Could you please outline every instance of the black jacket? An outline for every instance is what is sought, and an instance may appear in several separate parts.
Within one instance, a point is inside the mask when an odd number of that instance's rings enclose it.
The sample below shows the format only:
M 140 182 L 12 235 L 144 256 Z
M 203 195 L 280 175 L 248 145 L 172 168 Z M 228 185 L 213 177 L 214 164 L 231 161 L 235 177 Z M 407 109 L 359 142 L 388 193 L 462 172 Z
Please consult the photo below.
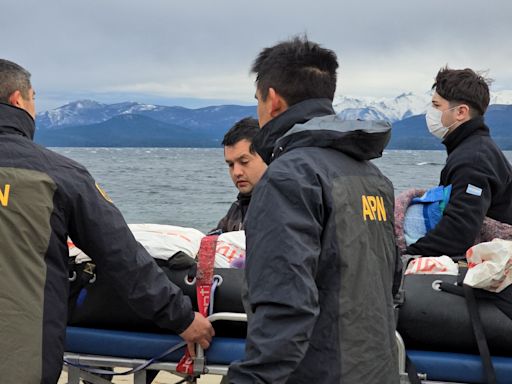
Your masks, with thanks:
M 342 121 L 335 115 L 329 99 L 312 99 L 294 105 L 265 125 L 253 142 L 263 159 L 271 164 L 253 191 L 245 227 L 247 239 L 246 277 L 248 289 L 249 318 L 245 360 L 230 367 L 229 381 L 236 384 L 255 383 L 352 383 L 399 383 L 391 292 L 395 257 L 393 226 L 393 186 L 368 159 L 379 157 L 390 136 L 390 124 L 378 122 Z
M 57 383 L 62 367 L 69 285 L 68 278 L 68 234 L 76 245 L 93 258 L 97 266 L 97 272 L 105 275 L 141 316 L 152 319 L 160 326 L 181 333 L 191 324 L 194 314 L 189 298 L 184 296 L 179 288 L 172 284 L 141 245 L 134 239 L 121 214 L 83 166 L 32 142 L 35 127 L 33 119 L 26 111 L 6 104 L 0 104 L 0 312 L 0 370 L 3 381 L 13 383 Z
M 231 206 L 226 215 L 220 220 L 215 229 L 220 230 L 224 233 L 227 232 L 243 230 L 244 228 L 244 219 L 250 203 L 251 195 L 248 195 L 239 193 L 235 202 L 233 202 Z
M 435 228 L 426 235 L 407 248 L 407 253 L 413 255 L 447 255 L 451 256 L 464 255 L 467 249 L 473 245 L 480 231 L 485 215 L 501 222 L 512 224 L 512 168 L 507 160 L 490 136 L 488 127 L 484 123 L 483 117 L 477 117 L 463 124 L 447 136 L 443 143 L 446 147 L 448 155 L 446 164 L 441 173 L 440 180 L 440 186 L 452 185 L 451 195 L 442 218 Z

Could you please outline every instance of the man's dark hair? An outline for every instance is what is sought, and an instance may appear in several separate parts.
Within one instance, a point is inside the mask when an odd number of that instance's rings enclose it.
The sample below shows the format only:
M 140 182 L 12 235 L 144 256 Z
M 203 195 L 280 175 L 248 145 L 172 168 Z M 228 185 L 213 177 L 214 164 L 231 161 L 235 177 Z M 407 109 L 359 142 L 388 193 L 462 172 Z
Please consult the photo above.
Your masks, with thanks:
M 488 107 L 490 100 L 489 85 L 491 80 L 485 78 L 480 74 L 468 68 L 458 70 L 454 69 L 450 69 L 446 66 L 438 72 L 434 83 L 432 87 L 438 94 L 449 102 L 450 106 L 461 103 L 466 103 L 473 109 L 471 116 L 483 115 Z
M 263 100 L 267 98 L 269 88 L 274 88 L 277 93 L 283 97 L 286 103 L 290 106 L 307 99 L 316 98 L 328 98 L 333 101 L 336 88 L 336 71 L 338 67 L 337 56 L 332 50 L 326 49 L 315 43 L 310 41 L 305 37 L 295 37 L 288 41 L 282 42 L 272 47 L 263 49 L 254 62 L 250 72 L 256 73 L 256 85 Z
M 9 98 L 13 92 L 19 90 L 24 99 L 29 99 L 29 91 L 31 87 L 30 79 L 31 75 L 27 70 L 15 63 L 4 59 L 0 59 L 0 102 L 5 103 L 9 103 Z
M 254 138 L 260 131 L 258 120 L 251 117 L 246 117 L 235 123 L 228 131 L 224 136 L 222 143 L 223 146 L 230 146 L 234 145 L 240 141 L 244 139 L 248 141 L 252 144 Z M 255 152 L 252 145 L 250 147 L 250 152 L 253 153 Z

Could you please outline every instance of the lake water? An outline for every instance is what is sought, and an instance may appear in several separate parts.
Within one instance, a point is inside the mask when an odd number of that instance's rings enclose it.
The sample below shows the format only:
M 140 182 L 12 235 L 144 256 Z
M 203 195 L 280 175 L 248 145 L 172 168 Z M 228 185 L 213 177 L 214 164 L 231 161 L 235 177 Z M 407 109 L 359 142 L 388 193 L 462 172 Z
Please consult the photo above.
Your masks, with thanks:
M 223 148 L 53 148 L 53 150 L 77 161 L 86 166 L 96 180 L 107 192 L 121 211 L 128 223 L 154 223 L 193 227 L 205 232 L 214 227 L 220 218 L 224 216 L 230 205 L 236 198 L 237 192 L 229 177 L 227 167 L 223 160 Z M 383 157 L 373 161 L 393 183 L 397 193 L 411 187 L 428 188 L 438 184 L 440 172 L 446 159 L 446 153 L 442 151 L 418 151 L 396 150 L 385 152 Z M 508 159 L 512 161 L 512 152 L 506 152 Z

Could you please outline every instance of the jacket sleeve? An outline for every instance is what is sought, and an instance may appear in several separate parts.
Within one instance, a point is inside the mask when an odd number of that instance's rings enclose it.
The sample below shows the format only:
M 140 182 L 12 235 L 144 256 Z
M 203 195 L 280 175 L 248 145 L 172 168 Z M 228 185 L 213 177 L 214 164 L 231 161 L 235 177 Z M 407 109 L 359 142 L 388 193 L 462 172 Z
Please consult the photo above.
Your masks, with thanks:
M 463 255 L 473 245 L 479 234 L 485 217 L 490 206 L 492 197 L 492 170 L 488 169 L 488 163 L 486 159 L 482 159 L 478 156 L 472 156 L 473 161 L 462 161 L 448 170 L 444 181 L 445 185 L 452 184 L 452 189 L 450 198 L 440 221 L 431 231 L 407 248 L 406 253 L 411 255 L 434 256 L 444 255 L 453 256 Z
M 302 360 L 309 346 L 309 341 L 319 312 L 318 293 L 315 278 L 320 253 L 323 216 L 322 189 L 320 183 L 315 179 L 306 180 L 307 171 L 293 174 L 284 166 L 281 170 L 271 167 L 259 182 L 253 194 L 246 222 L 247 245 L 246 274 L 248 289 L 248 298 L 252 313 L 249 318 L 245 361 L 231 365 L 229 376 L 230 383 L 284 383 Z
M 159 326 L 181 334 L 194 320 L 194 313 L 189 298 L 183 295 L 182 291 L 170 281 L 148 253 L 135 239 L 119 211 L 104 192 L 85 170 L 70 180 L 65 181 L 68 207 L 65 208 L 70 212 L 69 234 L 73 242 L 94 260 L 97 267 L 97 272 L 105 275 L 112 281 L 112 285 L 137 313 L 142 317 L 151 319 Z

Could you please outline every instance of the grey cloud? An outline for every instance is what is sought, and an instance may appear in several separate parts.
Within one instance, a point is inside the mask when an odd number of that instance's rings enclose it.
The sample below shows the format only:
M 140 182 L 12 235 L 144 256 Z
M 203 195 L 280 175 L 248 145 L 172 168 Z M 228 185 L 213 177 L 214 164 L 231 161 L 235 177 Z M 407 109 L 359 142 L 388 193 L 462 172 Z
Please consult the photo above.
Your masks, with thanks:
M 404 90 L 420 91 L 428 88 L 436 70 L 444 64 L 489 69 L 497 88 L 512 89 L 512 45 L 508 42 L 512 29 L 509 18 L 512 13 L 512 2 L 497 0 L 483 4 L 474 0 L 431 1 L 373 0 L 296 2 L 291 0 L 250 2 L 241 0 L 198 1 L 151 0 L 144 2 L 117 0 L 28 0 L 3 3 L 0 21 L 5 37 L 2 42 L 2 56 L 20 63 L 32 72 L 41 105 L 45 102 L 44 95 L 68 95 L 116 92 L 116 102 L 125 93 L 131 95 L 142 89 L 151 95 L 151 89 L 161 97 L 216 98 L 250 101 L 253 95 L 253 85 L 248 73 L 251 62 L 261 49 L 298 33 L 307 33 L 310 38 L 335 51 L 341 62 L 339 92 L 356 95 L 385 96 Z

